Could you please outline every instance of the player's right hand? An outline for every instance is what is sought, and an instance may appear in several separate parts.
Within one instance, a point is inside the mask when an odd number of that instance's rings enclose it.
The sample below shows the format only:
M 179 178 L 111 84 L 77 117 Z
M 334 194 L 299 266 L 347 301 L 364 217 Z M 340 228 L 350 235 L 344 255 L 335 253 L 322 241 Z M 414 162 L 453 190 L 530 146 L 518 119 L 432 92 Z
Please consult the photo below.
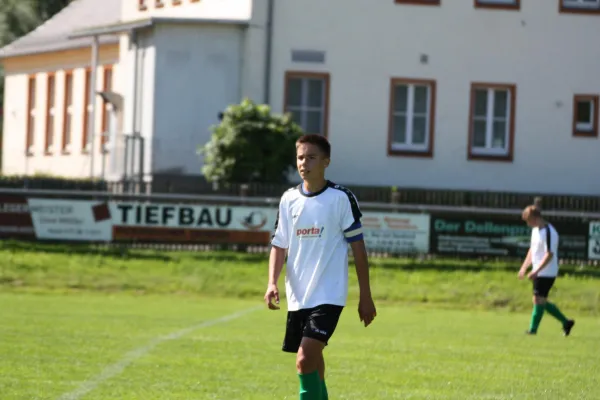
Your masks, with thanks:
M 279 302 L 279 292 L 277 286 L 277 285 L 270 284 L 272 285 L 269 285 L 265 294 L 264 299 L 269 309 L 273 310 L 277 310 L 281 308 L 278 306 Z M 275 300 L 275 304 L 271 303 L 274 298 Z

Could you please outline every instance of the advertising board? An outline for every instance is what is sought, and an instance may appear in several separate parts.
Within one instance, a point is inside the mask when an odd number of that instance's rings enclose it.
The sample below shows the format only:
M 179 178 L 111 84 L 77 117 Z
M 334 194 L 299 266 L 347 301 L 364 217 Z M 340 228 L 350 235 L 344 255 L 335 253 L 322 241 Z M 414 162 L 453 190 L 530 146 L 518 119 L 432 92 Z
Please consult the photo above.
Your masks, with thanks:
M 588 259 L 593 260 L 600 260 L 600 221 L 593 221 L 589 223 L 588 248 Z
M 277 214 L 277 208 L 251 207 L 212 206 L 185 204 L 166 204 L 123 202 L 117 203 L 113 201 L 110 205 L 113 228 L 113 236 L 115 241 L 143 241 L 164 242 L 209 243 L 268 244 Z
M 73 200 L 28 198 L 29 209 L 35 232 L 37 238 L 49 240 L 62 240 L 95 242 L 99 241 L 108 242 L 112 240 L 112 223 L 108 203 L 84 200 Z
M 485 216 L 463 215 L 452 214 L 446 215 L 434 214 L 431 218 L 431 251 L 437 254 L 458 255 L 518 257 L 523 257 L 527 254 L 530 244 L 531 229 L 517 217 Z M 577 221 L 549 221 L 559 233 L 559 257 L 585 259 L 587 255 L 587 224 Z
M 395 254 L 404 254 L 425 253 L 429 253 L 429 241 L 430 219 L 428 214 L 374 213 L 376 212 L 364 212 L 362 220 L 363 232 L 367 249 L 371 251 L 389 252 Z
M 0 238 L 32 239 L 36 239 L 26 197 L 15 195 L 0 195 Z

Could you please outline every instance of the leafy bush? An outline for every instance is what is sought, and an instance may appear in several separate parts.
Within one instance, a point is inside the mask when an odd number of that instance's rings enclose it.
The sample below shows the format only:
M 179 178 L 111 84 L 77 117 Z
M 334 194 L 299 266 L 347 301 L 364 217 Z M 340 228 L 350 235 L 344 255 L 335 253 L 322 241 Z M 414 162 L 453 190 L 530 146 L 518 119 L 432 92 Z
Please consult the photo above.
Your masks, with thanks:
M 199 149 L 199 153 L 204 155 L 204 164 L 202 172 L 207 180 L 212 182 L 233 183 L 246 183 L 258 181 L 268 183 L 287 183 L 288 174 L 295 165 L 295 142 L 302 134 L 302 130 L 292 119 L 290 115 L 280 115 L 271 113 L 269 105 L 256 104 L 245 98 L 239 105 L 231 105 L 225 110 L 220 124 L 211 127 L 212 135 L 211 140 Z

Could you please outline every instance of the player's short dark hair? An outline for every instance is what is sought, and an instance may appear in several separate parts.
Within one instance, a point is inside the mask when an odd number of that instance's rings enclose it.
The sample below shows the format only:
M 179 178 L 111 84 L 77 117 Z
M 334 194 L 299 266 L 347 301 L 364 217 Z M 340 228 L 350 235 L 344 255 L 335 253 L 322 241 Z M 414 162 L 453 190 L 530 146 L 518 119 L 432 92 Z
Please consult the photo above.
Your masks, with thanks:
M 318 134 L 307 134 L 300 137 L 296 142 L 296 147 L 301 144 L 311 144 L 315 145 L 325 154 L 328 159 L 331 154 L 331 146 L 328 140 L 325 136 Z

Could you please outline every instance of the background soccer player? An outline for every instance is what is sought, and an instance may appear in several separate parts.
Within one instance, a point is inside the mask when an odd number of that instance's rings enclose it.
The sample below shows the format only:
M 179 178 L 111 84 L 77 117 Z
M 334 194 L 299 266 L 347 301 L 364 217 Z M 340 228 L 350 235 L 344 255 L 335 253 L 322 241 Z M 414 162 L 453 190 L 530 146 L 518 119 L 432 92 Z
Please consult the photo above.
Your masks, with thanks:
M 279 295 L 277 284 L 287 254 L 287 264 L 285 281 L 288 312 L 282 351 L 296 353 L 296 364 L 300 386 L 300 400 L 328 400 L 323 351 L 334 331 L 346 302 L 348 290 L 348 242 L 353 252 L 360 291 L 358 313 L 366 328 L 377 315 L 370 289 L 368 260 L 362 233 L 361 212 L 355 197 L 349 190 L 325 179 L 325 170 L 330 163 L 330 145 L 326 138 L 320 135 L 304 135 L 296 143 L 297 168 L 303 183 L 285 192 L 281 198 L 270 255 L 268 285 L 264 298 L 270 310 L 278 309 Z
M 540 210 L 537 206 L 533 205 L 525 208 L 522 214 L 522 219 L 532 228 L 530 249 L 519 272 L 519 278 L 523 279 L 530 265 L 533 265 L 532 271 L 526 276 L 533 281 L 533 309 L 528 334 L 536 334 L 545 310 L 562 323 L 564 335 L 568 336 L 575 322 L 566 318 L 556 306 L 546 300 L 558 274 L 559 269 L 558 258 L 558 248 L 559 236 L 554 227 L 543 219 Z

